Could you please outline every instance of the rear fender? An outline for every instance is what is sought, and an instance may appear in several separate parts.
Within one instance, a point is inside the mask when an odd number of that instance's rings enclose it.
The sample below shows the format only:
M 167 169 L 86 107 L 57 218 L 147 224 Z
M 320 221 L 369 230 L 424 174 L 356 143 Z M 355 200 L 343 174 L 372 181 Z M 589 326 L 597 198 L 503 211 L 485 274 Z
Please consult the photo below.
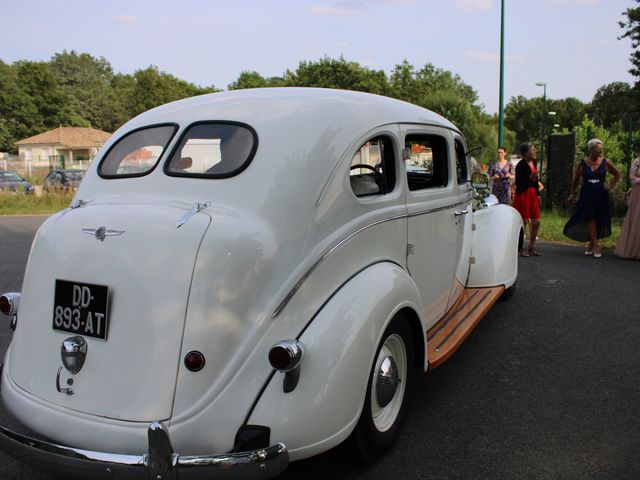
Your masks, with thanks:
M 521 216 L 514 208 L 502 204 L 488 207 L 475 212 L 472 251 L 473 261 L 470 268 L 468 287 L 486 287 L 504 285 L 507 289 L 515 283 L 517 276 L 518 254 L 521 241 L 521 235 L 523 231 L 523 224 Z
M 338 289 L 300 336 L 304 349 L 299 383 L 291 393 L 283 393 L 284 374 L 276 372 L 263 393 L 249 419 L 249 424 L 266 425 L 271 428 L 271 442 L 281 442 L 288 446 L 291 460 L 305 458 L 325 451 L 337 445 L 347 438 L 357 423 L 363 406 L 369 374 L 376 350 L 386 326 L 398 312 L 402 311 L 412 324 L 416 342 L 424 344 L 424 328 L 417 314 L 421 300 L 417 288 L 405 270 L 394 264 L 385 262 L 376 264 L 359 273 Z M 423 347 L 418 360 L 422 366 L 425 361 Z

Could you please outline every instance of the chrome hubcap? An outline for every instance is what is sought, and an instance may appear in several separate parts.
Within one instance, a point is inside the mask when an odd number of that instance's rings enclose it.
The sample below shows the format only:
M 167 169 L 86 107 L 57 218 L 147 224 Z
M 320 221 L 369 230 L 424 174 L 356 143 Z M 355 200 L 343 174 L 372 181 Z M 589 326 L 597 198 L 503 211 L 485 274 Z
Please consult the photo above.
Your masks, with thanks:
M 378 371 L 376 381 L 376 397 L 380 407 L 385 407 L 390 403 L 394 396 L 398 387 L 398 377 L 397 368 L 392 356 L 386 356 L 383 360 Z
M 382 432 L 389 430 L 394 424 L 402 406 L 406 385 L 404 381 L 407 373 L 407 351 L 402 337 L 397 334 L 392 334 L 384 342 L 377 357 L 371 382 L 371 407 L 372 417 L 375 427 Z

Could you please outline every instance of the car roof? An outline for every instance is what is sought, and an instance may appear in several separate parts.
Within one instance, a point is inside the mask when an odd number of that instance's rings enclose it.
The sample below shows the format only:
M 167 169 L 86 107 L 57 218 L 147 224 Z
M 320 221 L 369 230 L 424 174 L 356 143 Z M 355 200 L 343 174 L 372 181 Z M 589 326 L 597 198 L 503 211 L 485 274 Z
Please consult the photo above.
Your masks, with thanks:
M 140 115 L 125 125 L 127 129 L 153 124 L 172 122 L 183 124 L 209 120 L 226 120 L 246 123 L 258 130 L 264 125 L 276 121 L 282 124 L 298 125 L 302 117 L 312 124 L 330 123 L 339 128 L 345 118 L 351 123 L 360 121 L 364 124 L 407 123 L 419 123 L 432 124 L 459 131 L 456 126 L 443 117 L 429 110 L 403 101 L 369 93 L 332 89 L 291 87 L 293 88 L 270 88 L 235 90 L 203 95 L 177 101 L 152 109 Z

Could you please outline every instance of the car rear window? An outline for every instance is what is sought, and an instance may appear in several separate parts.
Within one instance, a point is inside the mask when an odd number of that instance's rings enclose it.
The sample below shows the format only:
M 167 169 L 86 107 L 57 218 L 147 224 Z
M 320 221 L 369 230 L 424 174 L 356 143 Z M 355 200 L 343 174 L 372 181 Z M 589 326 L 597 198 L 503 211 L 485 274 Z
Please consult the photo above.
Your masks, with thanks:
M 178 143 L 165 167 L 165 172 L 170 175 L 175 176 L 222 178 L 233 176 L 245 169 L 251 161 L 257 148 L 257 135 L 251 127 L 241 124 L 222 122 L 208 122 L 194 124 L 187 129 Z
M 111 147 L 102 160 L 98 169 L 100 176 L 107 178 L 132 177 L 144 175 L 154 168 L 177 130 L 177 125 L 160 125 L 136 130 L 126 135 Z

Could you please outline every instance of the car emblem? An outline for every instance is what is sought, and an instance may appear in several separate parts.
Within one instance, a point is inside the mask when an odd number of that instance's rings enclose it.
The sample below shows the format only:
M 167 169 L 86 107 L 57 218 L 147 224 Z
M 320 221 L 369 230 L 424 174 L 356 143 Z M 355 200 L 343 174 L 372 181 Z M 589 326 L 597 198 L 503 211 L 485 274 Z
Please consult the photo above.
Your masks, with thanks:
M 96 239 L 103 241 L 108 236 L 117 236 L 126 232 L 123 230 L 116 230 L 108 229 L 102 226 L 96 229 L 86 228 L 82 229 L 83 233 L 95 236 Z

